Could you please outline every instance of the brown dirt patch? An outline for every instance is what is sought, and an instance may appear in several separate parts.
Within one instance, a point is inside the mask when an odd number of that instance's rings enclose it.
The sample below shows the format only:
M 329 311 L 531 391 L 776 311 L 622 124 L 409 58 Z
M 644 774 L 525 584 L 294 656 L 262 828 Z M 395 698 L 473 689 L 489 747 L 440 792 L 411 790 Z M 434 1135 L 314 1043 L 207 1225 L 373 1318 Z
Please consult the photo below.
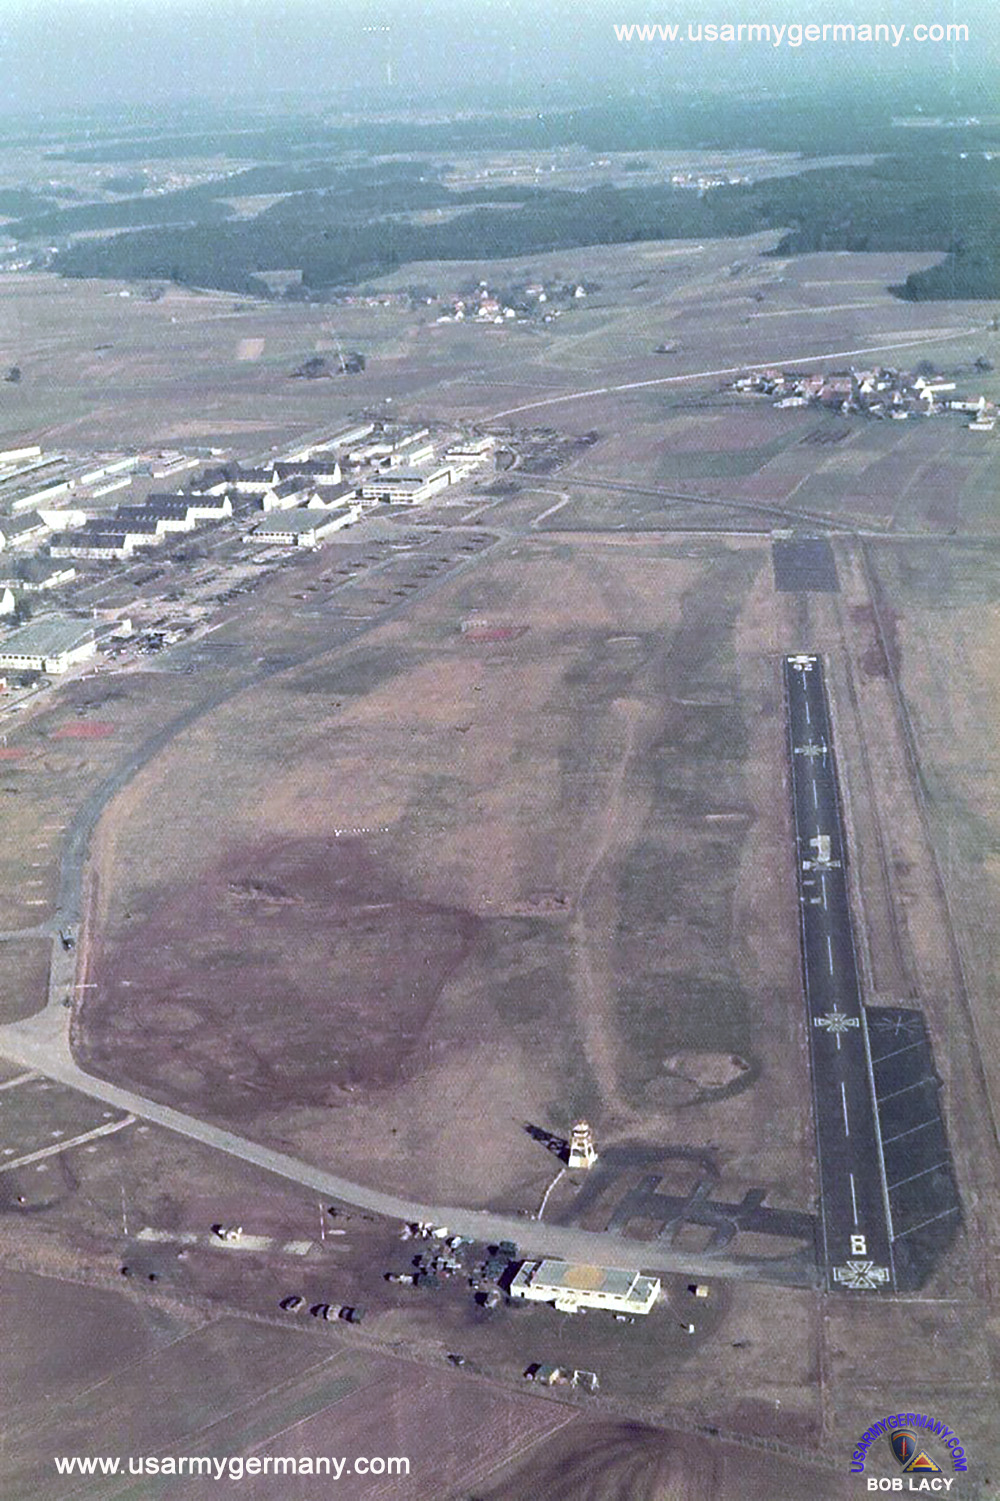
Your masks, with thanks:
M 71 721 L 59 727 L 51 732 L 50 738 L 56 740 L 70 739 L 83 740 L 88 740 L 105 738 L 115 733 L 117 726 L 110 722 L 90 721 Z
M 155 1090 L 168 1081 L 174 1098 L 212 1100 L 215 1114 L 244 1121 L 255 1107 L 275 1111 L 287 1105 L 330 1104 L 360 1082 L 374 1088 L 402 1082 L 413 1069 L 425 1026 L 448 980 L 466 960 L 484 925 L 472 914 L 415 898 L 355 840 L 326 838 L 292 840 L 230 851 L 193 884 L 168 895 L 112 949 L 100 948 L 96 957 L 97 997 L 84 1010 L 84 1050 L 97 1067 L 125 1066 L 129 1075 Z M 114 1033 L 113 1055 L 96 1039 Z

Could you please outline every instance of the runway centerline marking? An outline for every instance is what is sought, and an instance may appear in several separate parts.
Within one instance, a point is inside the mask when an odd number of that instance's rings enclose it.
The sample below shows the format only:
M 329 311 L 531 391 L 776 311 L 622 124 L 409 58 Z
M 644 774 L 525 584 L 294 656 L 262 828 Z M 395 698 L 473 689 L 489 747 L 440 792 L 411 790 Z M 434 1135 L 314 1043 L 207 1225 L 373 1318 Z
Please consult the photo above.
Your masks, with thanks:
M 834 972 L 834 965 L 832 949 L 832 939 L 829 933 L 827 937 L 828 961 L 829 971 L 832 976 Z
M 812 787 L 812 793 L 814 808 L 818 808 L 818 796 L 816 783 L 813 780 Z
M 854 1225 L 857 1226 L 858 1222 L 858 1215 L 854 1175 L 851 1171 L 849 1174 L 851 1195 L 853 1218 Z
M 846 1085 L 844 1081 L 841 1081 L 841 1092 L 845 1137 L 850 1137 L 850 1130 L 848 1108 L 846 1094 Z

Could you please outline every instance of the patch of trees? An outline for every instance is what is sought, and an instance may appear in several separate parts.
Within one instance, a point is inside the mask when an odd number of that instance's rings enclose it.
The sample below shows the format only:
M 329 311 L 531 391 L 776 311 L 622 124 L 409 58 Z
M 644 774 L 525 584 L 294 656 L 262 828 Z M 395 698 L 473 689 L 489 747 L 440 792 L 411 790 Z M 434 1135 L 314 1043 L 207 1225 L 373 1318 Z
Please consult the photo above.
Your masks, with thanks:
M 979 240 L 969 243 L 959 243 L 952 247 L 942 262 L 924 271 L 911 273 L 902 285 L 892 288 L 896 295 L 909 302 L 954 299 L 970 300 L 1000 297 L 1000 256 L 996 242 Z
M 292 372 L 292 377 L 313 380 L 321 378 L 330 378 L 339 374 L 355 374 L 363 372 L 366 367 L 366 357 L 358 351 L 347 351 L 330 360 L 323 356 L 311 356 L 302 365 Z
M 54 205 L 54 200 L 24 188 L 0 189 L 0 216 L 19 217 L 33 212 L 37 213 Z

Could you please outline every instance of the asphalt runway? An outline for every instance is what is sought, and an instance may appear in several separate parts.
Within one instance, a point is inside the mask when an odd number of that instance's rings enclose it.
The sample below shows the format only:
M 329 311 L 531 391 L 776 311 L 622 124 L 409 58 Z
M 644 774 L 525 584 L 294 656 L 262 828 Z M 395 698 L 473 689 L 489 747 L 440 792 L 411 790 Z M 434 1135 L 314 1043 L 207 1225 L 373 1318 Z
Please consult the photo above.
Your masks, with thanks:
M 891 1219 L 875 1097 L 867 1018 L 862 1004 L 845 869 L 846 853 L 822 661 L 814 655 L 786 657 L 784 669 L 792 792 L 795 817 L 802 957 L 820 1183 L 820 1259 L 829 1287 L 855 1291 L 895 1292 Z

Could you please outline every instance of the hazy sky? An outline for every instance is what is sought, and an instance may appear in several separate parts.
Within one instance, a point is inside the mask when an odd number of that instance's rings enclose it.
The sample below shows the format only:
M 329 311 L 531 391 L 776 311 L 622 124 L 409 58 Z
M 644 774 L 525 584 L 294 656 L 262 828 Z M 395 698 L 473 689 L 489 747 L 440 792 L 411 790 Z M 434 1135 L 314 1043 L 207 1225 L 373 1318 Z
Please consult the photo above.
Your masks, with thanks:
M 367 80 L 381 87 L 390 59 L 396 92 L 429 100 L 487 89 L 524 91 L 540 99 L 565 87 L 584 92 L 695 81 L 787 87 L 811 78 L 868 77 L 887 80 L 969 74 L 1000 63 L 1000 3 L 996 0 L 670 0 L 443 0 L 373 3 L 367 0 L 158 0 L 0 0 L 0 74 L 7 112 L 211 95 L 254 107 L 279 91 L 308 91 L 356 105 Z M 613 22 L 734 23 L 742 20 L 778 24 L 837 22 L 905 24 L 959 22 L 970 26 L 969 44 L 838 45 L 832 42 L 714 44 L 618 43 Z

